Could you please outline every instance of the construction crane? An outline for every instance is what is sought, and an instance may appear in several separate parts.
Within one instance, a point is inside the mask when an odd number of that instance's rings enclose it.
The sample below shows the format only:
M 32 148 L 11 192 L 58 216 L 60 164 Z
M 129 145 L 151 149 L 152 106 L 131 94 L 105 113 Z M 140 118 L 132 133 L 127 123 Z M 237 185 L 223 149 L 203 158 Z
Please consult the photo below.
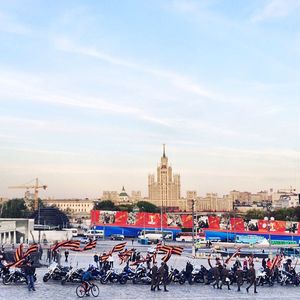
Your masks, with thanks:
M 41 185 L 40 186 L 39 181 L 37 177 L 35 180 L 35 185 L 27 185 L 13 186 L 7 187 L 13 189 L 20 188 L 27 189 L 27 192 L 30 189 L 34 189 L 34 210 L 37 210 L 38 208 L 38 193 L 39 189 L 44 189 L 44 191 L 47 187 L 47 185 Z M 29 198 L 28 197 L 26 192 L 25 195 L 25 199 Z

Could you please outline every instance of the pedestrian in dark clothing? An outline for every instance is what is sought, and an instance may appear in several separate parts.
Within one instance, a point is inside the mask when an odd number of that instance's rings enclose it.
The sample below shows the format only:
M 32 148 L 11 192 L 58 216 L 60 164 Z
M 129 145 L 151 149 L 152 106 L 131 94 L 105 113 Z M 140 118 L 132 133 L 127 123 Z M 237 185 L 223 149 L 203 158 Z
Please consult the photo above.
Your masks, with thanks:
M 146 259 L 147 269 L 150 270 L 151 268 L 151 258 L 149 254 L 149 252 L 146 257 Z
M 216 266 L 212 269 L 212 273 L 214 278 L 214 283 L 213 281 L 212 285 L 215 289 L 216 285 L 219 290 L 220 273 L 219 267 L 217 266 Z
M 154 261 L 153 266 L 151 270 L 151 291 L 155 291 L 156 287 L 159 291 L 160 290 L 159 288 L 159 284 L 157 284 L 157 281 L 159 281 L 158 276 L 158 269 L 156 261 L 155 263 Z
M 249 288 L 253 285 L 254 285 L 254 293 L 257 293 L 256 286 L 256 272 L 254 268 L 254 264 L 251 264 L 248 272 L 248 275 L 250 283 L 249 285 L 246 289 L 247 293 L 249 292 Z
M 242 287 L 243 281 L 243 270 L 240 270 L 242 269 L 238 266 L 237 265 L 237 269 L 235 273 L 236 280 L 238 288 L 237 292 L 238 291 L 239 292 L 240 290 L 241 285 Z
M 51 262 L 51 251 L 50 247 L 47 251 L 47 257 L 46 261 L 49 261 L 49 265 Z
M 39 244 L 39 259 L 41 260 L 42 259 L 43 251 L 41 244 Z
M 189 262 L 187 262 L 186 267 L 185 273 L 186 277 L 186 280 L 190 283 L 188 284 L 192 284 L 192 273 L 193 269 L 194 269 L 192 264 Z
M 95 262 L 97 267 L 99 267 L 98 263 L 99 265 L 99 257 L 95 252 L 94 258 L 94 262 Z
M 69 251 L 67 249 L 64 253 L 65 257 L 65 262 L 68 262 Z
M 132 239 L 132 247 L 134 243 L 134 239 Z
M 221 280 L 220 289 L 222 289 L 222 285 L 227 285 L 228 289 L 229 290 L 230 290 L 230 286 L 229 271 L 226 267 L 226 265 L 224 264 L 222 269 L 220 273 L 221 277 Z
M 161 266 L 158 271 L 159 273 L 159 277 L 161 281 L 162 279 L 162 283 L 164 286 L 164 291 L 167 292 L 168 292 L 166 285 L 167 287 L 167 285 L 169 269 L 166 263 L 162 261 Z M 159 281 L 158 283 L 158 289 L 159 287 Z
M 58 251 L 54 250 L 52 252 L 53 261 L 55 262 L 57 259 L 57 252 Z
M 26 276 L 28 284 L 28 289 L 30 292 L 31 288 L 34 292 L 35 291 L 34 282 L 35 266 L 34 268 L 31 261 L 28 261 L 24 268 L 24 272 Z
M 262 263 L 263 270 L 264 269 L 266 269 L 267 263 L 265 259 L 266 258 L 263 258 Z

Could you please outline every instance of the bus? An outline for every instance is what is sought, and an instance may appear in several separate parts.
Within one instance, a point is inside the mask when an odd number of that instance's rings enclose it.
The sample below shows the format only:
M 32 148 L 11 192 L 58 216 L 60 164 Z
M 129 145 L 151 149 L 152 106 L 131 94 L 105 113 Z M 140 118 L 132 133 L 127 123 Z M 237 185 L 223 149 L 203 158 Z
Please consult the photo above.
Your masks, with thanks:
M 162 239 L 167 240 L 173 240 L 173 232 L 171 231 L 166 231 L 160 232 L 162 231 L 146 230 L 142 230 L 138 236 L 139 239 L 148 239 L 148 241 L 161 241 Z
M 192 237 L 192 233 L 190 232 L 180 232 L 182 233 L 178 233 L 176 236 L 176 241 L 179 242 L 192 242 L 193 238 Z M 196 235 L 195 238 L 196 240 Z

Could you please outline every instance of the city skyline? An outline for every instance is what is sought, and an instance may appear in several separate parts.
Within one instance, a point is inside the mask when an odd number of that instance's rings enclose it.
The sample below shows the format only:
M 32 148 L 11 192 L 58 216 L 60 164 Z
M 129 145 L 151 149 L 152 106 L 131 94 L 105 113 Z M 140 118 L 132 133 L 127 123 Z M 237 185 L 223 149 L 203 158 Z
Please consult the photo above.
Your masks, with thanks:
M 300 131 L 298 117 L 300 110 L 300 101 L 298 93 L 300 40 L 298 30 L 300 23 L 300 3 L 294 0 L 246 1 L 106 1 L 85 3 L 81 1 L 0 1 L 0 197 L 10 197 L 24 194 L 22 190 L 9 190 L 8 186 L 23 184 L 37 177 L 49 188 L 40 196 L 63 198 L 97 198 L 103 190 L 118 190 L 124 185 L 127 190 L 141 190 L 143 195 L 147 195 L 147 177 L 159 163 L 162 143 L 167 145 L 167 154 L 174 171 L 181 175 L 182 195 L 188 190 L 197 190 L 199 194 L 216 192 L 223 196 L 231 190 L 254 191 L 292 187 L 300 190 Z

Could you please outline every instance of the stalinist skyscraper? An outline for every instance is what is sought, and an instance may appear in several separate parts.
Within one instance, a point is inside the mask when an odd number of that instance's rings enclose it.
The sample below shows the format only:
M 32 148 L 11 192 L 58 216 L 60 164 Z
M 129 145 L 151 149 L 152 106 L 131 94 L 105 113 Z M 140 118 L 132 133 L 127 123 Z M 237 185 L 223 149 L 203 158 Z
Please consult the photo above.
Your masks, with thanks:
M 171 207 L 180 207 L 179 199 L 180 201 L 180 174 L 172 175 L 172 167 L 168 165 L 168 158 L 165 152 L 165 145 L 163 145 L 163 155 L 161 158 L 160 166 L 157 167 L 157 181 L 155 181 L 155 176 L 156 175 L 152 174 L 148 176 L 148 193 L 149 201 L 158 206 Z

